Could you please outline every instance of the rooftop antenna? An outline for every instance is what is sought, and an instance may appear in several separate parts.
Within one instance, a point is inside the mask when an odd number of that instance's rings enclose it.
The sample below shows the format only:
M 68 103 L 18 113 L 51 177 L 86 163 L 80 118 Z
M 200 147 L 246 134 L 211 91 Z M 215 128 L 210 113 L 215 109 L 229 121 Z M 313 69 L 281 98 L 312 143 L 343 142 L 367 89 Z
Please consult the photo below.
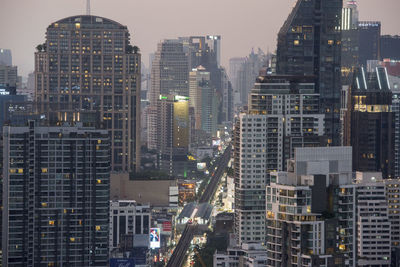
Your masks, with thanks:
M 86 8 L 86 15 L 90 15 L 91 11 L 90 10 L 90 0 L 86 0 L 86 5 L 87 3 Z

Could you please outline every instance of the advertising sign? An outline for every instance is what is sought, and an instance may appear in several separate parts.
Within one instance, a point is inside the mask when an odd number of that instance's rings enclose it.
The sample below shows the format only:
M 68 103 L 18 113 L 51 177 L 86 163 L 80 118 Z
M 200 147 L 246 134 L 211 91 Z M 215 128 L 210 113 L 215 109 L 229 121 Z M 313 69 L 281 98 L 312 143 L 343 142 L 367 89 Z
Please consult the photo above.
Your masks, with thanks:
M 110 259 L 110 267 L 135 267 L 134 259 L 127 259 L 114 258 Z
M 220 146 L 221 144 L 221 139 L 216 139 L 212 141 L 212 145 L 215 146 Z
M 204 162 L 200 163 L 197 163 L 197 168 L 200 172 L 201 171 L 206 169 L 206 163 Z
M 150 234 L 149 239 L 150 237 L 150 248 L 154 249 L 155 248 L 160 248 L 160 228 L 150 228 Z
M 166 221 L 162 223 L 162 227 L 164 232 L 171 232 L 172 230 L 172 226 L 170 221 Z

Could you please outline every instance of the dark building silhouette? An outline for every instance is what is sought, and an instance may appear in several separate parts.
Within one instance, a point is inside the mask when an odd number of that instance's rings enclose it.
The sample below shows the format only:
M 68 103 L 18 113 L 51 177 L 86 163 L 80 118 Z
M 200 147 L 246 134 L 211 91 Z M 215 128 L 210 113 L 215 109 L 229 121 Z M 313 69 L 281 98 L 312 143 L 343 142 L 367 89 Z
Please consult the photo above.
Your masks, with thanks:
M 361 67 L 354 75 L 354 81 L 350 89 L 349 96 L 347 113 L 345 117 L 345 131 L 344 139 L 345 145 L 353 147 L 353 167 L 354 171 L 375 171 L 382 172 L 384 178 L 393 177 L 394 173 L 395 115 L 392 111 L 392 96 L 385 69 L 383 68 L 377 68 L 375 72 L 368 73 Z
M 339 146 L 340 140 L 340 136 L 339 132 L 340 124 L 340 101 L 341 83 L 340 78 L 341 74 L 340 70 L 341 66 L 341 40 L 340 21 L 343 3 L 342 0 L 298 0 L 290 15 L 280 30 L 278 35 L 277 56 L 277 74 L 304 75 L 315 75 L 316 79 L 315 81 L 316 93 L 320 93 L 320 111 L 326 114 L 325 122 L 326 132 L 329 138 L 329 142 Z
M 367 66 L 367 60 L 380 60 L 380 46 L 381 26 L 381 22 L 375 21 L 361 21 L 358 23 L 359 39 L 359 65 L 365 67 Z
M 380 54 L 381 60 L 387 59 L 396 60 L 400 60 L 400 36 L 396 35 L 394 36 L 388 35 L 384 35 L 380 37 Z
M 107 130 L 98 130 L 92 127 L 83 127 L 80 123 L 73 126 L 69 124 L 58 126 L 41 125 L 38 121 L 29 121 L 28 126 L 6 126 L 3 133 L 4 143 L 4 174 L 3 197 L 3 266 L 108 266 L 109 222 L 110 138 Z

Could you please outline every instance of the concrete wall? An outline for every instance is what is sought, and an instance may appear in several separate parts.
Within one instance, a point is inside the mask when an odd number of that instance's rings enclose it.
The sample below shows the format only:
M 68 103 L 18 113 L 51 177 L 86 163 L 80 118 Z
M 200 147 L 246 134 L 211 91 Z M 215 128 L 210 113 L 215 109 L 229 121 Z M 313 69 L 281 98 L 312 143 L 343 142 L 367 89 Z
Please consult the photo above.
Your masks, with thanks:
M 118 173 L 116 174 L 111 174 L 110 181 L 111 179 L 111 184 L 110 199 L 113 200 L 117 199 L 120 200 L 134 200 L 140 203 L 148 203 L 152 206 L 169 206 L 169 202 L 170 186 L 176 186 L 176 180 L 129 180 L 129 173 Z

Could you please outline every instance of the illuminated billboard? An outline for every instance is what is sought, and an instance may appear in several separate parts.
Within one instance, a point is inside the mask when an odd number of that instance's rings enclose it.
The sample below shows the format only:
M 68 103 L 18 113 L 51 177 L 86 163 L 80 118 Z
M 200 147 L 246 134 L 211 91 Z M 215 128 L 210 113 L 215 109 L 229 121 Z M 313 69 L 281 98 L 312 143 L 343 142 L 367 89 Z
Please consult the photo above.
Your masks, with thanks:
M 221 144 L 221 139 L 215 139 L 212 141 L 212 145 L 215 146 L 220 146 Z
M 155 248 L 160 248 L 160 228 L 150 228 L 150 236 L 149 234 L 150 242 L 150 248 L 154 249 Z
M 201 171 L 206 169 L 206 163 L 202 162 L 204 163 L 197 163 L 197 168 L 200 172 Z

